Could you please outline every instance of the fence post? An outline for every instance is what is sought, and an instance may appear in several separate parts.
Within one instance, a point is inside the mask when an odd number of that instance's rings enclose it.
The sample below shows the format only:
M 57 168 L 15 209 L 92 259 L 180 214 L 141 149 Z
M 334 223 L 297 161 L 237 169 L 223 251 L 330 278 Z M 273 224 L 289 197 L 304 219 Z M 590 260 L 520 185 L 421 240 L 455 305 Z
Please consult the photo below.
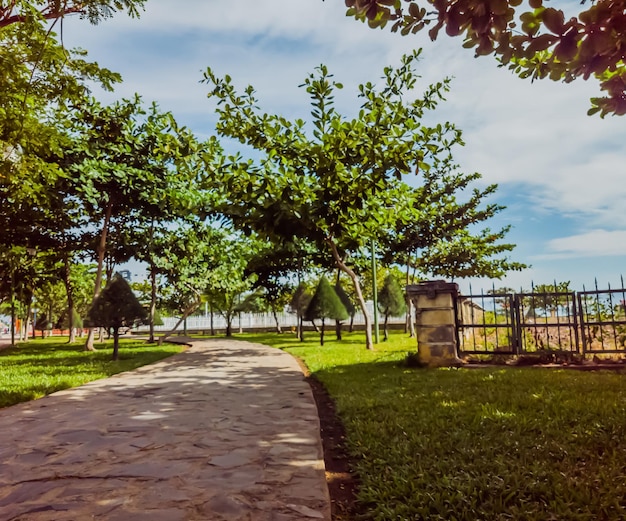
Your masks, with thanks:
M 522 339 L 521 320 L 521 300 L 519 295 L 515 294 L 510 297 L 511 307 L 511 328 L 513 339 L 512 338 L 513 348 L 513 353 L 517 355 L 521 354 Z
M 429 367 L 459 366 L 463 363 L 457 354 L 457 336 L 456 301 L 458 294 L 458 285 L 454 283 L 448 283 L 444 281 L 432 281 L 407 286 L 406 290 L 408 299 L 414 304 L 416 316 L 416 334 L 418 345 L 418 357 L 421 363 Z

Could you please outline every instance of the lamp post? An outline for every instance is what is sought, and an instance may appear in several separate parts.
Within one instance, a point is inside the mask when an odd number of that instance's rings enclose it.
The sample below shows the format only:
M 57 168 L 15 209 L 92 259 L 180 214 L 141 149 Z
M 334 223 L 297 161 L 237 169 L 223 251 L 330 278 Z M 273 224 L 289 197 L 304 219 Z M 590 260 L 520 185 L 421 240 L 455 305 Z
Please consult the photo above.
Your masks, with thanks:
M 14 269 L 11 273 L 10 289 L 11 311 L 11 347 L 15 346 L 15 310 L 14 287 Z
M 377 276 L 377 272 L 376 251 L 375 242 L 373 238 L 371 241 L 371 250 L 372 272 L 372 280 L 373 300 L 374 332 L 374 343 L 378 344 L 380 339 L 379 332 L 378 313 Z
M 36 329 L 37 315 L 37 311 L 38 311 L 36 307 L 33 307 L 33 321 L 32 325 L 33 335 L 33 339 L 36 339 Z

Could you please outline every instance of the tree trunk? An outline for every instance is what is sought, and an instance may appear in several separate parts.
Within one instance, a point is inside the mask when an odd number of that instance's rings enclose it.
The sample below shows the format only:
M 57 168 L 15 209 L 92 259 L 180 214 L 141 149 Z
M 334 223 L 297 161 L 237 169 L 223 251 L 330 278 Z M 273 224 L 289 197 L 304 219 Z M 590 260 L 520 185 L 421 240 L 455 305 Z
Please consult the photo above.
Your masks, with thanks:
M 112 358 L 113 362 L 118 360 L 119 342 L 119 327 L 114 327 L 113 330 L 114 345 L 113 346 L 113 354 Z
M 351 334 L 354 330 L 354 315 L 353 313 L 350 317 L 349 333 L 350 332 Z
M 367 350 L 373 350 L 374 346 L 372 337 L 371 322 L 367 309 L 358 278 L 354 271 L 347 266 L 339 254 L 337 247 L 332 238 L 326 239 L 326 241 L 330 247 L 334 259 L 338 267 L 349 276 L 353 283 L 358 302 L 364 317 L 365 324 L 366 346 Z
M 149 317 L 149 337 L 148 342 L 153 343 L 155 342 L 154 333 L 156 306 L 157 289 L 156 284 L 156 266 L 152 262 L 150 269 L 151 295 Z
M 405 325 L 405 334 L 408 331 L 410 337 L 413 338 L 415 337 L 415 320 L 413 314 L 413 304 L 411 300 L 406 296 L 407 309 Z M 408 286 L 410 282 L 410 252 L 407 260 L 406 273 L 406 285 Z
M 413 303 L 411 299 L 407 299 L 407 317 L 409 329 L 409 336 L 412 338 L 416 337 L 415 336 L 415 325 L 413 309 Z
M 336 339 L 339 341 L 343 340 L 342 339 L 342 322 L 338 320 L 337 319 L 335 325 Z M 336 279 L 336 285 L 337 287 L 340 283 L 341 274 L 341 270 L 337 268 Z
M 201 305 L 201 299 L 199 298 L 195 302 L 190 305 L 184 312 L 182 316 L 171 330 L 159 338 L 158 344 L 161 346 L 165 339 L 172 335 L 177 329 L 182 322 Z
M 320 332 L 320 346 L 323 346 L 324 344 L 324 339 L 325 321 L 323 317 L 322 320 Z
M 384 341 L 387 341 L 388 339 L 388 314 L 385 314 L 384 319 Z
M 69 256 L 65 251 L 64 258 L 64 280 L 68 304 L 67 308 L 68 316 L 69 338 L 67 343 L 72 343 L 76 341 L 76 336 L 74 324 L 74 314 L 75 310 L 74 306 L 73 289 L 71 282 L 71 268 Z
M 305 341 L 304 336 L 304 332 L 303 325 L 304 319 L 302 315 L 301 314 L 298 321 L 299 327 L 299 338 L 301 342 L 304 342 Z
M 296 335 L 299 340 L 303 339 L 302 338 L 302 317 L 299 311 L 297 311 L 296 316 L 297 320 L 296 331 Z
M 226 327 L 225 336 L 227 337 L 231 337 L 232 335 L 232 321 L 234 317 L 234 313 L 232 309 L 234 302 L 232 302 L 230 308 L 229 306 L 229 311 L 225 312 L 221 312 L 224 317 L 226 321 Z
M 272 306 L 272 313 L 275 321 L 276 327 L 276 331 L 278 334 L 282 334 L 282 330 L 279 322 L 277 313 L 275 307 Z
M 52 300 L 48 302 L 49 306 L 49 311 L 48 318 L 49 316 L 48 327 L 48 337 L 50 338 L 52 337 L 53 327 L 52 318 L 53 306 L 53 302 Z
M 100 293 L 102 281 L 102 277 L 107 235 L 112 211 L 112 202 L 110 199 L 105 210 L 104 220 L 97 249 L 97 256 L 98 254 L 97 265 L 96 278 L 94 292 L 93 303 Z M 87 339 L 85 345 L 85 351 L 94 351 L 94 332 L 93 328 L 89 328 Z
M 410 324 L 410 317 L 411 317 L 409 301 L 408 297 L 406 297 L 406 289 L 405 291 L 405 296 L 407 303 L 407 310 L 405 320 L 405 324 L 404 333 L 410 332 L 409 331 L 410 327 L 409 322 Z M 410 277 L 410 267 L 407 259 L 406 272 L 406 283 L 407 287 L 409 285 Z
M 209 304 L 210 310 L 210 330 L 211 336 L 215 336 L 216 335 L 214 325 L 214 313 L 213 308 L 211 304 Z
M 31 302 L 28 303 L 24 332 L 25 330 L 24 336 L 25 334 L 25 341 L 29 341 L 29 329 L 31 326 L 31 321 L 30 319 L 32 311 L 32 299 L 31 297 Z

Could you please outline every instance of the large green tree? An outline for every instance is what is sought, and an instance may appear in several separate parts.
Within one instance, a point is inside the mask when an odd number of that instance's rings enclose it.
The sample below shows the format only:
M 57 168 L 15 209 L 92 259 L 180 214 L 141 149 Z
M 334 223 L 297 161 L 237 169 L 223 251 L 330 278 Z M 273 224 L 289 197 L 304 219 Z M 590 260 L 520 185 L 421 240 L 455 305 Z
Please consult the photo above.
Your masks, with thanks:
M 36 23 L 14 25 L 0 29 L 0 150 L 2 154 L 0 158 L 0 229 L 5 243 L 18 244 L 43 243 L 39 230 L 48 230 L 50 222 L 58 222 L 48 209 L 60 206 L 57 190 L 63 174 L 58 161 L 68 146 L 63 117 L 72 111 L 71 106 L 84 100 L 88 92 L 88 82 L 96 82 L 109 90 L 121 77 L 84 60 L 84 52 L 76 53 L 65 49 L 53 33 Z
M 192 196 L 193 177 L 186 172 L 201 170 L 188 168 L 186 158 L 196 152 L 196 141 L 188 131 L 179 128 L 171 113 L 162 113 L 154 103 L 148 110 L 143 108 L 140 97 L 104 106 L 94 100 L 77 107 L 72 119 L 72 130 L 75 136 L 72 149 L 65 153 L 64 168 L 69 174 L 74 190 L 73 198 L 81 202 L 84 219 L 85 242 L 92 245 L 97 263 L 95 298 L 101 289 L 105 256 L 118 262 L 127 260 L 150 245 L 150 241 L 145 239 L 132 243 L 139 227 L 148 227 L 148 236 L 152 226 L 172 218 L 182 206 L 189 214 L 192 208 L 198 210 L 199 197 Z M 93 335 L 89 334 L 86 346 L 90 350 L 93 345 Z M 117 244 L 111 242 L 111 238 L 117 239 Z
M 598 81 L 605 96 L 591 99 L 593 106 L 588 113 L 614 114 L 621 115 L 626 114 L 626 65 L 623 51 L 626 40 L 626 0 L 598 0 L 578 3 L 579 8 L 562 5 L 550 6 L 542 0 L 412 0 L 345 0 L 348 9 L 347 14 L 368 22 L 371 27 L 388 27 L 405 35 L 412 34 L 428 28 L 431 39 L 436 39 L 443 28 L 449 36 L 463 36 L 465 48 L 474 48 L 476 56 L 494 54 L 502 65 L 507 65 L 521 77 L 534 79 L 545 78 L 570 82 L 577 78 L 587 79 L 593 75 Z
M 382 87 L 367 83 L 358 87 L 362 105 L 359 115 L 349 120 L 338 113 L 333 104 L 335 90 L 342 87 L 323 65 L 305 80 L 304 85 L 311 99 L 312 128 L 308 131 L 303 120 L 289 121 L 278 115 L 260 113 L 252 86 L 240 96 L 233 86 L 230 77 L 218 78 L 210 68 L 205 75 L 205 81 L 211 85 L 210 95 L 218 99 L 218 132 L 255 148 L 262 154 L 261 160 L 240 162 L 239 167 L 222 178 L 233 202 L 225 209 L 239 228 L 253 230 L 271 240 L 288 240 L 299 237 L 315 245 L 319 251 L 328 251 L 336 266 L 351 278 L 366 324 L 366 346 L 373 349 L 370 321 L 358 276 L 349 264 L 348 252 L 360 250 L 401 215 L 387 195 L 391 181 L 417 170 L 426 170 L 462 138 L 460 132 L 451 123 L 424 124 L 426 114 L 435 108 L 448 88 L 448 80 L 430 86 L 422 96 L 412 95 L 418 79 L 414 69 L 420 52 L 403 57 L 399 68 L 386 67 Z

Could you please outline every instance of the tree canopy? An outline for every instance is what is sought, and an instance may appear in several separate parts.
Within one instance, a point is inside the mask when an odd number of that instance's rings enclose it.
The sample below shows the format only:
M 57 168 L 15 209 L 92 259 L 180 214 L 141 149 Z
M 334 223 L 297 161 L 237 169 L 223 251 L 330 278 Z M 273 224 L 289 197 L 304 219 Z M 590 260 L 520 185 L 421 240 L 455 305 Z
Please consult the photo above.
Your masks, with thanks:
M 384 316 L 385 338 L 388 339 L 387 322 L 389 316 L 400 316 L 406 312 L 406 302 L 404 293 L 398 281 L 393 274 L 389 274 L 385 279 L 383 287 L 378 295 L 378 305 L 379 309 Z
M 128 283 L 120 274 L 116 274 L 94 301 L 88 312 L 87 316 L 90 326 L 99 326 L 112 329 L 114 338 L 113 360 L 118 360 L 119 329 L 123 327 L 131 327 L 146 319 L 148 314 L 138 301 Z
M 4 5 L 0 6 L 0 28 L 17 23 L 23 23 L 34 19 L 49 20 L 56 20 L 72 14 L 77 14 L 93 23 L 98 22 L 113 15 L 116 11 L 125 10 L 132 16 L 138 16 L 146 0 L 13 0 Z
M 373 347 L 369 318 L 358 277 L 352 268 L 350 253 L 358 252 L 372 240 L 384 234 L 400 219 L 411 219 L 413 214 L 401 189 L 395 189 L 403 176 L 427 170 L 441 161 L 445 161 L 454 145 L 461 144 L 461 133 L 452 123 L 425 124 L 426 115 L 435 109 L 448 89 L 448 79 L 429 86 L 421 96 L 414 94 L 418 78 L 415 69 L 420 51 L 404 56 L 399 68 L 385 67 L 382 85 L 366 83 L 359 86 L 359 97 L 364 101 L 357 117 L 345 118 L 334 108 L 334 93 L 343 87 L 323 65 L 305 79 L 304 86 L 311 99 L 311 127 L 307 128 L 303 120 L 289 121 L 279 115 L 261 113 L 251 85 L 241 95 L 237 92 L 229 75 L 221 78 L 208 68 L 204 80 L 212 87 L 209 96 L 217 98 L 218 132 L 255 148 L 263 155 L 259 161 L 239 159 L 238 165 L 221 177 L 229 199 L 224 210 L 241 230 L 255 232 L 272 241 L 289 241 L 297 237 L 314 245 L 318 251 L 326 251 L 337 267 L 346 273 L 354 284 L 356 297 L 366 322 L 366 342 L 369 349 Z
M 348 318 L 348 312 L 333 288 L 325 277 L 321 277 L 315 292 L 310 301 L 305 312 L 304 319 L 310 321 L 321 319 L 320 337 L 320 346 L 324 344 L 325 319 L 344 320 Z
M 589 79 L 592 75 L 598 80 L 604 97 L 592 98 L 591 113 L 626 115 L 626 65 L 624 59 L 624 48 L 626 40 L 626 0 L 599 0 L 579 3 L 579 11 L 572 16 L 572 8 L 563 9 L 544 5 L 544 0 L 407 0 L 345 0 L 348 9 L 347 15 L 367 22 L 372 27 L 388 27 L 405 35 L 414 34 L 428 27 L 430 39 L 435 40 L 443 28 L 448 36 L 463 36 L 463 47 L 475 49 L 475 56 L 494 54 L 502 66 L 507 66 L 522 78 L 560 80 L 570 82 L 577 78 Z

